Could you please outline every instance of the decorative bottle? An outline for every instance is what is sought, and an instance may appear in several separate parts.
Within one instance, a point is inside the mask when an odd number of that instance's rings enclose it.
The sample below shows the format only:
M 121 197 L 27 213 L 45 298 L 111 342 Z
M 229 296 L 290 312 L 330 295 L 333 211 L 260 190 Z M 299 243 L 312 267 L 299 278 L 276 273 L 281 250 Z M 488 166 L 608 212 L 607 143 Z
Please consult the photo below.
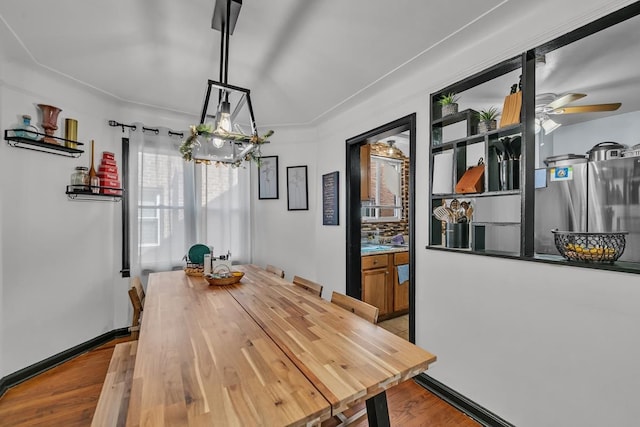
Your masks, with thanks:
M 38 130 L 35 126 L 31 125 L 31 116 L 26 114 L 22 116 L 23 122 L 19 130 L 15 132 L 16 136 L 21 137 L 37 140 L 38 136 Z
M 90 184 L 92 193 L 99 193 L 99 184 L 100 186 L 99 178 L 95 169 L 94 164 L 94 140 L 91 140 L 91 162 L 89 172 Z
M 80 192 L 87 191 L 89 187 L 88 187 L 90 182 L 87 167 L 81 166 L 77 166 L 71 176 L 70 183 L 72 187 L 72 191 L 76 192 Z

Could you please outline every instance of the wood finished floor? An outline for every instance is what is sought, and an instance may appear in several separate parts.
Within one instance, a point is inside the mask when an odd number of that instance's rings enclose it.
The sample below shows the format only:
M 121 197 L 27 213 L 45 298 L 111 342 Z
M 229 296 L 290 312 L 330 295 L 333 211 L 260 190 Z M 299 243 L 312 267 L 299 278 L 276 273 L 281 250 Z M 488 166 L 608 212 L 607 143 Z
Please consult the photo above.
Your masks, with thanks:
M 115 344 L 129 339 L 118 339 L 110 342 L 18 385 L 8 390 L 0 400 L 0 427 L 35 427 L 39 426 L 56 427 L 90 426 L 92 418 Z M 480 425 L 447 403 L 410 380 L 392 388 L 387 391 L 388 403 L 391 425 L 407 427 L 429 426 L 444 427 L 476 427 Z M 368 425 L 366 416 L 352 426 L 363 427 Z M 329 419 L 323 426 L 331 427 L 337 424 Z M 356 412 L 360 407 L 352 409 Z
M 378 322 L 378 326 L 379 326 L 389 331 L 394 334 L 403 338 L 406 340 L 409 340 L 409 315 L 405 313 L 405 315 L 397 317 L 384 321 Z

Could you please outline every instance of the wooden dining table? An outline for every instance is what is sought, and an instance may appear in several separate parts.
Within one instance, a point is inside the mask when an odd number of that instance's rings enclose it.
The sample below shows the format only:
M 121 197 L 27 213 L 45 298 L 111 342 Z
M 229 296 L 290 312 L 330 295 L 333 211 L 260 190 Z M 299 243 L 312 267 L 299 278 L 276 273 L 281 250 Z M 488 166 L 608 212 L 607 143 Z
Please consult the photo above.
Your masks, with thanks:
M 188 276 L 182 271 L 152 273 L 149 278 L 127 417 L 127 426 L 290 426 L 315 425 L 365 400 L 370 426 L 389 426 L 389 419 L 385 390 L 426 370 L 436 356 L 326 300 L 312 294 L 254 265 L 235 265 L 232 269 L 246 273 L 239 284 L 220 286 L 210 285 L 201 277 Z

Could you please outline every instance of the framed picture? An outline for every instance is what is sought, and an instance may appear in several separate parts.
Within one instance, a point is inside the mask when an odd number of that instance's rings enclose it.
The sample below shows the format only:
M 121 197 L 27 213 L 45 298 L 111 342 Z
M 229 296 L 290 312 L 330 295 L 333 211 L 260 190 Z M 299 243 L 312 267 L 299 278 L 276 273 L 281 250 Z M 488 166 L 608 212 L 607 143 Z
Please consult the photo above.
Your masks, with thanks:
M 334 171 L 336 172 L 329 173 L 322 176 L 322 189 L 323 225 L 339 225 L 339 171 Z
M 259 168 L 259 181 L 258 183 L 259 199 L 279 199 L 279 183 L 278 156 L 266 156 L 261 158 L 261 164 Z
M 308 210 L 308 198 L 307 175 L 307 166 L 295 166 L 291 167 L 287 167 L 287 190 L 288 210 Z

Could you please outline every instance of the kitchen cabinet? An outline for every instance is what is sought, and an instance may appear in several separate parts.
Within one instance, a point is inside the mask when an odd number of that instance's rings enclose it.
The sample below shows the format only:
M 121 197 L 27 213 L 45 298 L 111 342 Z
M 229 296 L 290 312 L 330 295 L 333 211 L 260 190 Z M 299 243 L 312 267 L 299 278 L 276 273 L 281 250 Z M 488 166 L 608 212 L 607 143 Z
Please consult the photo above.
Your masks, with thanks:
M 409 305 L 409 281 L 398 283 L 398 276 L 396 266 L 408 263 L 408 251 L 403 251 L 363 256 L 361 276 L 362 300 L 379 308 L 379 321 L 407 313 Z
M 375 268 L 362 271 L 362 300 L 374 306 L 378 307 L 379 311 L 379 316 L 383 316 L 389 313 L 388 306 L 388 293 L 389 289 L 388 282 L 389 272 L 387 267 Z
M 398 275 L 398 266 L 409 264 L 408 252 L 401 252 L 393 255 L 394 259 L 393 278 L 393 311 L 397 312 L 409 309 L 409 280 L 405 280 L 404 282 L 400 283 Z
M 370 174 L 371 151 L 371 147 L 368 143 L 360 147 L 360 158 L 361 180 L 360 179 L 361 187 L 361 201 L 369 201 L 371 196 L 370 193 L 370 183 L 371 179 Z

